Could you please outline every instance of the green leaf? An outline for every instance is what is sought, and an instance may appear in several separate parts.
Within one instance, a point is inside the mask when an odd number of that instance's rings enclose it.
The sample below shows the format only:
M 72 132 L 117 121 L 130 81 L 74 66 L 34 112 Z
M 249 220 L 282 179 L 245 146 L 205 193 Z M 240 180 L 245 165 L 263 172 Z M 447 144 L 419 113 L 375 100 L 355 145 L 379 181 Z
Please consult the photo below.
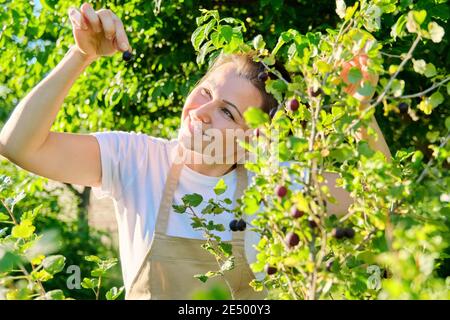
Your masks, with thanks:
M 224 224 L 214 224 L 214 222 L 212 221 L 208 221 L 208 223 L 206 227 L 207 227 L 207 229 L 211 231 L 211 230 L 215 230 L 221 232 L 225 231 L 225 229 L 223 225 Z
M 101 259 L 98 257 L 94 255 L 88 255 L 90 256 L 85 256 L 84 258 L 86 261 L 98 263 L 98 264 L 101 263 Z
M 214 20 L 210 20 L 206 25 L 204 31 L 204 35 L 206 39 L 213 28 L 216 24 L 216 21 Z
M 44 269 L 52 275 L 57 273 L 63 270 L 65 263 L 66 258 L 64 256 L 60 255 L 53 255 L 47 257 L 42 261 L 42 265 Z
M 196 59 L 197 64 L 202 65 L 204 62 L 206 55 L 210 52 L 216 49 L 211 45 L 212 43 L 212 41 L 210 40 L 206 42 L 200 47 L 199 52 Z
M 241 30 L 244 32 L 246 32 L 247 28 L 246 30 L 245 23 L 243 21 L 237 18 L 231 17 L 226 17 L 220 20 L 224 22 L 225 22 L 229 24 L 237 24 L 241 25 L 238 27 L 243 29 Z
M 395 24 L 391 27 L 391 31 L 390 34 L 393 38 L 395 41 L 397 37 L 401 37 L 405 35 L 406 34 L 404 30 L 406 22 L 407 22 L 407 16 L 408 15 L 404 14 L 400 16 Z
M 316 65 L 319 72 L 324 74 L 325 73 L 332 71 L 332 69 L 331 65 L 330 65 L 325 62 L 321 60 L 320 60 L 316 62 Z
M 450 82 L 448 82 L 446 87 L 447 91 L 447 94 L 450 95 Z
M 336 0 L 336 7 L 335 11 L 340 18 L 343 19 L 345 17 L 346 9 L 346 5 L 344 0 Z
M 9 230 L 9 228 L 7 227 L 0 229 L 0 237 L 3 237 Z
M 233 28 L 231 26 L 227 25 L 222 25 L 224 26 L 220 26 L 219 32 L 224 38 L 227 42 L 230 42 L 233 36 Z
M 121 295 L 124 290 L 124 288 L 123 286 L 118 289 L 117 287 L 112 287 L 105 295 L 107 300 L 115 300 Z
M 225 255 L 226 256 L 230 256 L 232 253 L 232 244 L 228 243 L 220 242 L 219 245 L 219 247 L 221 250 Z
M 420 74 L 424 74 L 426 69 L 426 62 L 422 59 L 417 60 L 413 59 L 412 58 L 413 66 L 414 70 L 418 73 Z
M 352 151 L 350 147 L 346 145 L 342 145 L 342 146 L 337 148 L 330 151 L 330 156 L 340 162 L 343 162 L 349 159 L 352 155 Z
M 172 207 L 176 213 L 180 213 L 181 214 L 185 212 L 187 208 L 186 207 L 185 205 L 172 205 Z
M 269 93 L 273 94 L 276 99 L 280 101 L 282 100 L 282 94 L 286 91 L 288 87 L 286 83 L 282 80 L 280 79 L 276 79 L 274 80 L 267 80 L 266 83 L 266 91 Z
M 11 270 L 20 263 L 21 263 L 21 259 L 20 256 L 19 256 L 14 253 L 7 251 L 0 246 L 0 273 L 12 271 Z
M 82 282 L 81 281 L 81 286 L 86 289 L 95 289 L 98 285 L 98 279 L 94 278 L 84 278 Z
M 407 19 L 406 26 L 409 32 L 413 33 L 417 33 L 420 29 L 420 25 L 422 24 L 426 17 L 426 12 L 425 10 L 415 11 L 413 10 L 408 13 Z
M 234 257 L 230 257 L 222 264 L 220 269 L 222 272 L 232 270 L 234 267 L 235 266 L 234 261 Z
M 195 50 L 198 51 L 201 43 L 202 43 L 205 38 L 205 32 L 204 32 L 206 27 L 207 26 L 203 25 L 199 27 L 192 33 L 191 38 L 191 42 Z
M 203 197 L 199 194 L 195 193 L 191 194 L 188 194 L 183 196 L 182 199 L 183 203 L 188 206 L 196 207 L 203 201 Z
M 428 115 L 431 114 L 433 108 L 428 98 L 425 98 L 419 103 L 418 108 L 420 110 L 424 112 L 424 113 Z
M 265 57 L 263 60 L 263 62 L 264 62 L 269 65 L 269 66 L 274 64 L 276 59 L 272 58 L 276 55 L 279 50 L 285 43 L 284 39 L 280 36 L 278 39 L 277 43 L 273 50 L 272 51 L 271 55 L 269 57 Z M 271 61 L 266 61 L 269 60 Z
M 358 153 L 368 158 L 372 157 L 373 156 L 375 152 L 371 149 L 366 141 L 359 141 L 358 146 Z
M 11 218 L 7 215 L 0 212 L 0 221 L 6 221 L 10 219 Z
M 346 10 L 345 16 L 344 20 L 347 21 L 351 19 L 356 11 L 358 7 L 358 3 L 360 2 L 356 2 L 352 7 L 348 7 Z
M 264 40 L 263 39 L 262 35 L 258 34 L 253 40 L 253 46 L 256 50 L 260 50 L 265 48 L 266 44 Z
M 214 210 L 214 208 L 217 206 L 213 203 L 208 203 L 202 210 L 202 214 L 212 214 Z
M 426 17 L 427 13 L 425 10 L 422 10 L 418 11 L 411 11 L 413 12 L 413 16 L 416 22 L 420 25 L 424 22 Z
M 45 282 L 53 278 L 53 275 L 44 269 L 37 271 L 33 271 L 31 272 L 31 276 L 34 281 L 40 281 Z
M 391 86 L 390 90 L 392 93 L 394 97 L 399 97 L 402 95 L 405 85 L 405 84 L 404 80 L 394 79 Z
M 28 219 L 24 219 L 26 220 L 21 221 L 19 225 L 13 227 L 11 234 L 14 238 L 21 238 L 25 239 L 31 237 L 35 231 L 35 227 L 32 225 L 32 221 Z
M 106 271 L 100 268 L 96 268 L 92 270 L 90 274 L 92 275 L 90 276 L 96 277 L 100 277 L 106 274 Z
M 275 58 L 273 53 L 268 56 L 264 57 L 263 62 L 269 66 L 271 66 L 275 64 Z
M 444 98 L 442 94 L 439 92 L 437 91 L 433 93 L 429 98 L 430 103 L 433 109 L 437 107 L 439 105 L 444 102 Z
M 362 74 L 359 68 L 353 67 L 349 69 L 348 75 L 348 79 L 350 83 L 354 84 L 359 83 L 359 82 L 362 78 Z
M 297 153 L 301 153 L 308 149 L 308 140 L 305 138 L 301 138 L 294 136 L 289 136 L 287 142 L 287 146 L 292 152 Z
M 253 214 L 258 211 L 260 206 L 258 202 L 255 198 L 247 196 L 243 198 L 243 209 L 244 213 L 249 215 Z
M 435 76 L 437 73 L 435 66 L 431 63 L 427 63 L 425 68 L 424 75 L 429 78 Z
M 215 189 L 213 189 L 216 195 L 220 195 L 224 193 L 227 189 L 227 185 L 225 183 L 223 179 L 220 179 L 214 188 Z
M 195 229 L 199 229 L 204 227 L 204 223 L 205 219 L 196 217 L 192 217 L 191 219 L 192 221 L 191 226 Z
M 264 285 L 262 281 L 259 281 L 255 279 L 254 279 L 248 284 L 255 290 L 253 291 L 259 292 L 263 291 L 264 287 Z
M 209 277 L 203 274 L 198 274 L 194 275 L 194 278 L 196 278 L 200 280 L 201 282 L 205 283 L 209 278 Z
M 445 33 L 444 28 L 443 28 L 435 22 L 430 22 L 428 25 L 428 31 L 433 42 L 437 43 L 441 42 L 442 39 Z
M 357 91 L 360 95 L 365 96 L 371 96 L 374 92 L 375 89 L 369 81 L 365 81 L 363 85 Z
M 63 291 L 59 289 L 55 289 L 57 290 L 54 290 L 46 292 L 45 297 L 46 300 L 64 300 L 65 298 Z
M 251 107 L 249 107 L 244 113 L 244 118 L 246 122 L 251 128 L 255 128 L 258 127 L 263 124 L 269 122 L 269 116 L 259 108 Z
M 450 116 L 446 118 L 445 121 L 445 125 L 448 131 L 449 130 L 450 132 Z

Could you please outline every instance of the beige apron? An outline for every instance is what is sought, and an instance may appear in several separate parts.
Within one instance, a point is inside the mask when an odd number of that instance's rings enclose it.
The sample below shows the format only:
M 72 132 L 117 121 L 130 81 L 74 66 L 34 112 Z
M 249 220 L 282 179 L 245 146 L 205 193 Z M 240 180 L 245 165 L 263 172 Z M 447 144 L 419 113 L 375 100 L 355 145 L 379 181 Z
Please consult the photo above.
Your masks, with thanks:
M 218 265 L 213 255 L 201 247 L 205 240 L 176 237 L 166 235 L 169 215 L 172 205 L 174 193 L 177 187 L 180 174 L 183 164 L 173 163 L 168 175 L 158 214 L 154 233 L 150 248 L 129 290 L 126 295 L 126 299 L 140 299 L 167 300 L 192 299 L 193 292 L 206 289 L 215 284 L 221 284 L 227 288 L 222 276 L 211 278 L 205 283 L 193 277 L 196 274 L 203 274 L 209 271 L 218 270 Z M 233 291 L 235 299 L 246 299 L 261 300 L 265 298 L 267 291 L 255 292 L 248 282 L 255 278 L 246 259 L 244 241 L 244 231 L 232 232 L 232 241 L 226 241 L 232 244 L 233 255 L 235 256 L 235 266 L 233 270 L 224 272 L 224 275 Z M 245 169 L 240 163 L 237 167 L 237 185 L 235 195 L 235 199 L 239 198 L 245 189 L 248 181 Z

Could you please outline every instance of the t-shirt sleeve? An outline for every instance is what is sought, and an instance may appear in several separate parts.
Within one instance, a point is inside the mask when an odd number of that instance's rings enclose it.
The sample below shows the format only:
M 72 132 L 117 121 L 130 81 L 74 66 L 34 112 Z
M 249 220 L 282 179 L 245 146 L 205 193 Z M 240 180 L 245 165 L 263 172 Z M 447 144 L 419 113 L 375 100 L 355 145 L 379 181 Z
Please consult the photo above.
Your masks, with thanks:
M 104 132 L 95 132 L 90 134 L 96 137 L 100 147 L 101 165 L 102 172 L 101 185 L 98 187 L 92 187 L 93 194 L 99 199 L 109 197 L 118 200 L 122 198 L 124 192 L 136 176 L 145 160 L 145 157 L 148 153 L 148 136 L 142 133 L 119 131 L 106 131 Z

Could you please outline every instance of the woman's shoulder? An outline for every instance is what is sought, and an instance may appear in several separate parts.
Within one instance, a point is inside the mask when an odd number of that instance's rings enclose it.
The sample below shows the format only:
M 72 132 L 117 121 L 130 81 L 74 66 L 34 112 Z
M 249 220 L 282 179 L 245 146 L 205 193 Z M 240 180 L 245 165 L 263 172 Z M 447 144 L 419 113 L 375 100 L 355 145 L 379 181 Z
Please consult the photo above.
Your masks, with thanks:
M 143 132 L 137 131 L 111 130 L 93 132 L 89 134 L 95 136 L 100 141 L 102 145 L 109 145 L 111 150 L 114 150 L 123 156 L 133 156 L 142 159 L 144 154 L 148 154 L 150 158 L 154 159 L 161 158 L 161 160 L 168 159 L 171 151 L 176 144 L 177 140 L 154 136 Z

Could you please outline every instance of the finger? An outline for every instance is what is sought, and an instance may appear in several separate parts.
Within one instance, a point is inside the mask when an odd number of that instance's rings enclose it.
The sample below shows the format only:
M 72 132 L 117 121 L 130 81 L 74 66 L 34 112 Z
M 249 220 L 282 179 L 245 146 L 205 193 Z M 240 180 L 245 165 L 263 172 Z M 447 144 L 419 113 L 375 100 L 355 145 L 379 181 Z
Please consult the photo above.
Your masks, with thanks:
M 78 29 L 82 29 L 80 24 L 73 18 L 71 12 L 70 14 L 70 9 L 69 11 L 69 19 L 73 28 Z
M 88 27 L 85 22 L 83 18 L 81 13 L 75 8 L 71 7 L 73 8 L 69 8 L 69 17 L 71 21 L 81 28 L 81 29 L 86 30 L 88 29 Z
M 86 20 L 87 20 L 92 27 L 94 31 L 98 33 L 102 31 L 101 23 L 99 18 L 96 13 L 92 7 L 89 3 L 84 3 L 81 7 L 81 11 Z
M 97 16 L 98 16 L 101 22 L 103 30 L 107 39 L 111 40 L 114 38 L 116 31 L 115 32 L 115 27 L 110 11 L 106 9 L 102 9 L 97 12 Z
M 76 22 L 72 19 L 69 17 L 69 19 L 72 25 L 72 27 L 78 30 L 81 30 L 82 28 L 81 26 L 76 23 L 78 22 Z
M 129 43 L 128 38 L 124 29 L 124 27 L 122 22 L 112 11 L 111 14 L 115 25 L 116 37 L 116 41 L 121 51 L 132 51 L 130 46 Z

